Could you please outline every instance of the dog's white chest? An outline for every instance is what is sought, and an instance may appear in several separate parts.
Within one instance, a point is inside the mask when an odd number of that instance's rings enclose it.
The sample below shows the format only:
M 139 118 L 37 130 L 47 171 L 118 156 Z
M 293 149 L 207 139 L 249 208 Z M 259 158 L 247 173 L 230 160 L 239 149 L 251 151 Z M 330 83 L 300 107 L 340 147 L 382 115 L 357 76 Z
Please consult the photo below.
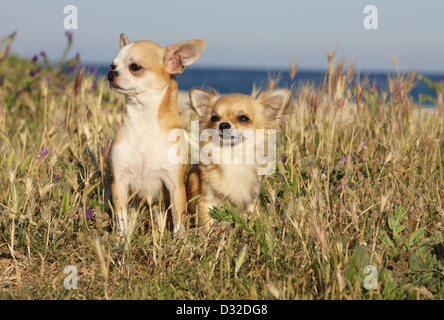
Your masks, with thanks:
M 167 136 L 162 132 L 157 118 L 157 114 L 129 114 L 122 128 L 121 137 L 113 147 L 111 155 L 113 166 L 113 174 L 124 179 L 132 191 L 139 191 L 140 197 L 149 197 L 154 199 L 158 197 L 165 181 L 170 180 L 177 174 L 178 166 L 174 165 L 169 157 L 169 152 L 172 147 L 172 143 L 168 141 Z
M 242 209 L 245 209 L 255 201 L 258 195 L 260 186 L 256 170 L 249 166 L 238 164 L 234 164 L 230 165 L 220 165 L 223 171 L 223 175 L 219 181 L 212 181 L 213 197 L 219 201 L 222 197 L 230 201 L 234 206 L 238 206 Z

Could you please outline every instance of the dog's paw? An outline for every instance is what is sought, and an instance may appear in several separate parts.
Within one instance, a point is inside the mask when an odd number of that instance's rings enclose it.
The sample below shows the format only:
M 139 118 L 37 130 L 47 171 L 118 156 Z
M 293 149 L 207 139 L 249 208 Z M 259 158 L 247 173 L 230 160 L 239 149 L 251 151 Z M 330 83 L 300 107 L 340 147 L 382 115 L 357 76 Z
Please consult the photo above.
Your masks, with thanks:
M 183 224 L 179 224 L 178 226 L 175 226 L 173 232 L 174 238 L 180 238 L 184 237 L 185 233 L 185 228 Z

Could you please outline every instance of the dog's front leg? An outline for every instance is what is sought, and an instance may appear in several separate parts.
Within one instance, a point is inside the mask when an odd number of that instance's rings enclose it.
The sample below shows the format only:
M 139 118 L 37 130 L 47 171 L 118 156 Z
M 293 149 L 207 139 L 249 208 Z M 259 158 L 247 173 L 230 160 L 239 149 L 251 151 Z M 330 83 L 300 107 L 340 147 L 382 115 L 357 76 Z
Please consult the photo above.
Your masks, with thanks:
M 128 230 L 128 217 L 127 212 L 128 190 L 128 184 L 124 182 L 115 179 L 112 184 L 112 199 L 113 203 L 114 211 L 116 215 L 117 225 L 118 231 L 121 237 L 123 237 L 127 234 Z
M 172 196 L 173 202 L 174 203 L 173 208 L 172 214 L 174 227 L 173 232 L 176 237 L 180 237 L 184 235 L 185 231 L 184 222 L 183 222 L 186 210 L 186 190 L 183 183 L 177 186 L 175 192 Z
M 215 220 L 209 216 L 209 215 L 211 204 L 206 202 L 202 199 L 198 199 L 198 225 L 203 235 L 209 235 L 213 227 Z
M 186 210 L 186 201 L 187 203 L 186 195 L 186 191 L 185 186 L 183 180 L 178 179 L 178 181 L 174 181 L 170 178 L 164 178 L 163 181 L 169 193 L 172 206 L 172 211 L 171 209 L 173 224 L 173 232 L 175 237 L 180 237 L 184 235 L 185 231 L 183 220 Z

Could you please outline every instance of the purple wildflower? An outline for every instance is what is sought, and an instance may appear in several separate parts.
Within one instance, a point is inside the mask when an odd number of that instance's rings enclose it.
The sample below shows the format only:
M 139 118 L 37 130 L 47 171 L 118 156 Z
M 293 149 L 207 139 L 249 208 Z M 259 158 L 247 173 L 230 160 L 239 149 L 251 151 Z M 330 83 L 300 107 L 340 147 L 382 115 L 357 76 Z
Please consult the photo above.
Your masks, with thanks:
M 9 35 L 9 36 L 13 41 L 17 33 L 17 31 L 14 31 L 13 33 Z
M 444 82 L 444 76 L 442 76 L 440 81 L 443 82 Z
M 37 62 L 38 60 L 38 56 L 39 55 L 35 54 L 32 59 L 33 62 Z
M 20 90 L 16 93 L 15 97 L 16 99 L 23 93 L 27 92 L 27 89 L 25 88 Z
M 95 91 L 97 87 L 97 83 L 98 82 L 94 81 L 91 87 L 91 91 Z
M 42 147 L 44 148 L 38 152 L 38 157 L 35 159 L 39 159 L 48 154 L 49 152 L 48 148 L 45 146 L 46 147 Z
M 67 70 L 68 73 L 72 74 L 75 70 L 75 66 L 74 65 L 70 65 Z
M 340 162 L 341 160 L 341 165 L 344 166 L 346 161 L 346 159 L 345 155 L 342 155 L 341 159 Z
M 86 218 L 89 219 L 93 219 L 91 218 L 95 215 L 94 214 L 93 210 L 89 209 L 86 211 Z
M 69 31 L 66 31 L 65 34 L 68 39 L 69 42 L 71 42 L 73 37 L 73 33 Z
M 41 67 L 40 66 L 35 70 L 30 71 L 29 75 L 30 77 L 34 77 L 41 71 Z
M 60 180 L 60 177 L 58 175 L 54 175 L 53 178 L 54 181 L 56 181 Z
M 91 66 L 90 70 L 88 71 L 92 74 L 94 74 L 97 70 L 97 66 Z
M 278 206 L 279 204 L 278 200 L 277 202 L 276 200 L 274 203 L 274 206 Z

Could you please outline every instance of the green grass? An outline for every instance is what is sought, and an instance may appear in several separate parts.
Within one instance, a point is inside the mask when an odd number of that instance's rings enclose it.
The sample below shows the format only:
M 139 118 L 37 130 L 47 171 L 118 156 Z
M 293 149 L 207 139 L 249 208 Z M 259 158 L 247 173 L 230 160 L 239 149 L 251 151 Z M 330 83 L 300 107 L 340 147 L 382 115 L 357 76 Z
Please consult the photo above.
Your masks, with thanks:
M 351 67 L 347 71 L 330 56 L 323 88 L 316 89 L 309 84 L 292 88 L 296 104 L 278 141 L 278 164 L 276 174 L 264 178 L 259 204 L 262 213 L 257 212 L 247 221 L 232 207 L 213 212 L 223 220 L 235 221 L 246 233 L 236 232 L 203 238 L 194 230 L 189 228 L 184 238 L 176 240 L 166 228 L 153 225 L 153 214 L 165 211 L 133 200 L 130 206 L 137 219 L 130 246 L 122 251 L 116 248 L 117 239 L 113 214 L 104 191 L 111 180 L 110 168 L 101 155 L 122 120 L 124 97 L 110 91 L 104 78 L 95 83 L 94 75 L 87 72 L 70 74 L 45 62 L 5 56 L 0 62 L 0 299 L 444 299 L 444 241 L 443 236 L 444 210 L 444 136 L 443 105 L 438 105 L 436 113 L 419 117 L 409 93 L 417 74 L 399 76 L 392 79 L 389 92 L 381 94 L 369 87 L 363 79 L 356 79 Z M 65 269 L 70 264 L 78 270 L 78 288 L 69 290 L 64 287 Z M 366 265 L 374 265 L 377 269 L 378 289 L 364 289 Z M 346 117 L 350 101 L 357 104 L 357 116 Z M 78 59 L 60 63 L 65 67 L 77 65 Z M 88 220 L 87 213 L 95 215 Z

